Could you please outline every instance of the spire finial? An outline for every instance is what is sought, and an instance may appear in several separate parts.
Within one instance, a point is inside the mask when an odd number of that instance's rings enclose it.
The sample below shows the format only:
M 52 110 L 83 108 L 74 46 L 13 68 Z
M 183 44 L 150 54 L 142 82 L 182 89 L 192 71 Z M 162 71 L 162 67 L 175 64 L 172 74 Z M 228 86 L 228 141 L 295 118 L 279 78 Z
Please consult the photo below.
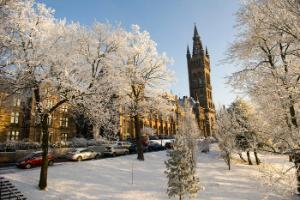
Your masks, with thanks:
M 199 37 L 198 31 L 197 30 L 196 23 L 194 23 L 194 37 Z

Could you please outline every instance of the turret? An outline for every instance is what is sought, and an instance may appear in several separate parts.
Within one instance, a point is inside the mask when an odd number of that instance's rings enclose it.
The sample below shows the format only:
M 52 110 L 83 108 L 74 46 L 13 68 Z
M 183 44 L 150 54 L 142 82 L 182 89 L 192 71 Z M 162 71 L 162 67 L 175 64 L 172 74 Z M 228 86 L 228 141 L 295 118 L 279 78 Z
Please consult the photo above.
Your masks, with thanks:
M 189 46 L 187 44 L 187 54 L 186 52 L 187 61 L 189 62 L 191 58 L 190 49 L 189 51 Z

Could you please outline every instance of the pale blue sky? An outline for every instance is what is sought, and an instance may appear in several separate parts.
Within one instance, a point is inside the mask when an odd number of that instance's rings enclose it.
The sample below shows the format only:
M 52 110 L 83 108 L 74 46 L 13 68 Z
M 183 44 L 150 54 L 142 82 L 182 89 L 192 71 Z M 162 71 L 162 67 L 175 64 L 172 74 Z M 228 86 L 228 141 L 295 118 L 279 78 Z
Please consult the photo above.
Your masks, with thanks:
M 188 43 L 192 48 L 193 25 L 196 23 L 203 45 L 207 46 L 210 54 L 211 62 L 211 75 L 213 90 L 213 96 L 216 106 L 223 104 L 229 104 L 235 97 L 229 86 L 225 85 L 226 80 L 223 78 L 233 72 L 234 67 L 229 65 L 219 64 L 224 57 L 229 43 L 233 41 L 235 32 L 233 27 L 235 23 L 235 18 L 234 14 L 239 7 L 238 0 L 84 0 L 39 0 L 56 11 L 55 15 L 59 18 L 65 18 L 69 21 L 78 21 L 84 25 L 91 25 L 94 21 L 107 22 L 115 24 L 120 24 L 127 29 L 133 24 L 138 24 L 142 30 L 146 30 L 150 33 L 153 40 L 157 43 L 158 52 L 166 52 L 168 56 L 174 59 L 175 63 L 170 67 L 176 74 L 176 82 L 172 87 L 172 92 L 180 96 L 189 95 L 188 84 L 188 79 L 186 59 L 186 47 Z

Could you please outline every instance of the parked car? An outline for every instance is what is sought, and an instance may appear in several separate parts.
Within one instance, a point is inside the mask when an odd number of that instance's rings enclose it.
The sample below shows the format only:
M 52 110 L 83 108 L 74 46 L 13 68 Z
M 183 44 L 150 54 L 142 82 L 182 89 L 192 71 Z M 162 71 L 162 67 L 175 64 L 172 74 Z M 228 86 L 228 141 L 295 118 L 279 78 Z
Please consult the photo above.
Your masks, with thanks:
M 127 141 L 118 141 L 116 144 L 119 146 L 121 146 L 125 148 L 129 149 L 130 145 L 131 147 L 131 142 Z
M 114 157 L 118 155 L 124 155 L 129 154 L 129 152 L 128 148 L 118 145 L 109 145 L 111 146 L 106 146 L 104 153 L 104 155 L 108 156 L 112 156 Z
M 42 151 L 37 151 L 32 153 L 31 153 L 22 159 L 17 162 L 16 165 L 16 166 L 20 168 L 24 168 L 28 169 L 35 166 L 39 166 L 42 165 Z M 54 157 L 52 153 L 50 151 L 48 154 L 48 165 L 51 166 L 54 164 Z
M 76 149 L 75 149 L 71 151 L 67 154 L 67 158 L 71 160 L 80 161 L 90 159 L 95 159 L 100 158 L 101 155 L 98 153 L 88 148 L 78 148 Z
M 170 143 L 174 141 L 175 140 L 174 136 L 166 135 L 160 135 L 158 136 L 153 136 L 149 137 L 150 141 L 154 142 L 161 145 L 161 146 L 165 146 L 167 144 L 165 143 Z
M 159 151 L 167 149 L 163 146 L 155 142 L 151 141 L 150 140 L 148 147 L 148 151 Z
M 137 153 L 137 148 L 136 144 L 132 144 L 129 148 L 129 153 L 132 154 Z M 146 146 L 142 144 L 142 148 L 143 152 L 147 152 L 148 150 L 148 146 Z
M 108 144 L 104 144 L 102 145 L 92 146 L 86 147 L 89 149 L 96 152 L 102 157 L 104 154 L 104 152 L 107 145 L 108 147 Z

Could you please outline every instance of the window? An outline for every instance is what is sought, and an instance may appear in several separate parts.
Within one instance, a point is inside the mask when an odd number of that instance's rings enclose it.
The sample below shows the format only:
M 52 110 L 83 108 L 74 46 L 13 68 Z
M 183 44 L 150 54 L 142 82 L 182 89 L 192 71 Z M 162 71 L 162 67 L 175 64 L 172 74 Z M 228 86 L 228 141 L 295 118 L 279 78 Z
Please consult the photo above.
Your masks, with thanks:
M 67 133 L 62 133 L 61 136 L 61 140 L 65 142 L 67 141 L 68 135 Z
M 65 113 L 68 111 L 68 106 L 64 104 L 63 106 L 62 104 L 61 111 Z
M 52 132 L 49 132 L 49 135 L 48 140 L 51 144 L 52 138 L 52 134 L 53 136 Z
M 14 124 L 18 124 L 19 120 L 19 112 L 12 112 L 11 115 L 11 123 Z
M 49 115 L 47 121 L 48 125 L 51 126 L 53 117 L 51 116 L 53 115 Z
M 21 99 L 17 97 L 14 97 L 13 100 L 13 106 L 18 107 L 20 107 L 21 101 Z
M 11 131 L 8 133 L 8 137 L 7 140 L 15 141 L 19 140 L 19 131 L 13 131 L 15 130 Z
M 66 117 L 60 117 L 60 127 L 68 127 L 68 118 Z

